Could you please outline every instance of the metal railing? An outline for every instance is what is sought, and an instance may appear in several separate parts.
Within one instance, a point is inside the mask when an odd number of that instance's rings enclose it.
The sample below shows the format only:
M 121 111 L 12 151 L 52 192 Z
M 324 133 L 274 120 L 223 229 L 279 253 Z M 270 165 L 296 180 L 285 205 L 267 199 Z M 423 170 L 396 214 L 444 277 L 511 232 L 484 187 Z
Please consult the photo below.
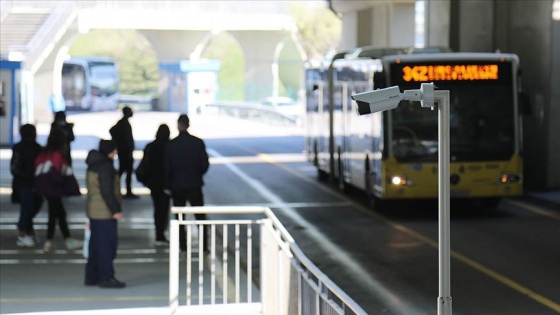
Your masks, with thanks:
M 172 213 L 178 216 L 178 220 L 171 220 L 170 231 L 170 255 L 169 304 L 172 315 L 179 309 L 186 309 L 193 314 L 203 312 L 218 306 L 232 312 L 241 310 L 246 314 L 281 315 L 342 314 L 367 314 L 364 310 L 358 305 L 311 262 L 301 251 L 287 231 L 269 208 L 265 207 L 172 207 Z M 179 249 L 179 226 L 184 226 L 186 230 L 187 249 L 181 261 Z M 185 271 L 184 288 L 186 305 L 179 306 L 181 285 L 180 280 L 180 265 L 184 265 Z M 190 217 L 196 214 L 207 214 L 207 220 L 197 220 Z M 208 252 L 204 254 L 203 242 L 208 237 Z

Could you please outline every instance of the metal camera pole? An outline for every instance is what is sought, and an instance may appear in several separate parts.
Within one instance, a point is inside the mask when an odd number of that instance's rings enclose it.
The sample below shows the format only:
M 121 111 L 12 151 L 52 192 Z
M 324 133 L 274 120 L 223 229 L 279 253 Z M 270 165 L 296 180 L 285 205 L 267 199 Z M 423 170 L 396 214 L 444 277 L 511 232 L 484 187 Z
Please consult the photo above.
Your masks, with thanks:
M 439 294 L 437 302 L 438 315 L 452 315 L 452 301 L 450 293 L 450 173 L 450 125 L 449 90 L 442 90 L 434 91 L 434 83 L 422 83 L 420 90 L 406 90 L 400 93 L 400 87 L 396 86 L 355 94 L 351 98 L 357 102 L 359 116 L 396 108 L 401 100 L 420 101 L 422 107 L 438 107 L 438 165 L 439 169 L 438 176 L 439 230 L 438 234 L 439 240 Z
M 449 90 L 442 90 L 440 91 L 434 91 L 434 99 L 437 103 L 438 111 L 438 163 L 439 167 L 438 178 L 439 191 L 438 196 L 439 226 L 438 238 L 439 236 L 439 296 L 437 302 L 437 309 L 438 315 L 452 315 L 452 300 L 450 292 L 450 170 L 449 166 L 450 160 L 450 123 L 449 94 Z

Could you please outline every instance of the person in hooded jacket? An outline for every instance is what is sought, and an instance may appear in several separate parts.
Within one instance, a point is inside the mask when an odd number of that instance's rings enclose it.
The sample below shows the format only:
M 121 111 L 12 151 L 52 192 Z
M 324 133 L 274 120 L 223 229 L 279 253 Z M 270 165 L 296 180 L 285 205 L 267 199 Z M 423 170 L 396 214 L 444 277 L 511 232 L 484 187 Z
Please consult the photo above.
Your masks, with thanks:
M 87 198 L 86 210 L 90 223 L 90 236 L 87 262 L 85 270 L 85 286 L 98 286 L 102 288 L 125 288 L 125 283 L 116 279 L 113 262 L 116 257 L 118 244 L 118 222 L 122 217 L 122 206 L 119 175 L 114 167 L 113 160 L 117 152 L 115 144 L 109 140 L 100 140 L 99 149 L 90 151 L 86 159 L 87 168 L 86 181 L 88 191 Z
M 154 210 L 154 218 L 156 242 L 154 243 L 158 246 L 167 246 L 169 243 L 165 236 L 165 233 L 169 219 L 170 196 L 164 192 L 164 154 L 166 145 L 169 141 L 170 133 L 169 127 L 165 124 L 161 124 L 157 130 L 155 140 L 147 144 L 144 150 L 143 161 L 145 164 L 145 172 L 143 184 L 150 189 Z

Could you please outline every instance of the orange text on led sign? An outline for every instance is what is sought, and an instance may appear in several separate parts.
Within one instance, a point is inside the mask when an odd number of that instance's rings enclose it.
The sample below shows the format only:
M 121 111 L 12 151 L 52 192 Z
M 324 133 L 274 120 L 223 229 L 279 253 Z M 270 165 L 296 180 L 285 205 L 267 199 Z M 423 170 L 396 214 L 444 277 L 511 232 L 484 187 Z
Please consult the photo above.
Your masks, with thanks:
M 407 82 L 413 81 L 418 82 L 426 82 L 447 80 L 445 81 L 462 80 L 468 81 L 477 80 L 498 80 L 498 65 L 494 64 L 487 64 L 485 65 L 423 65 L 407 66 L 403 67 L 403 72 L 402 79 Z

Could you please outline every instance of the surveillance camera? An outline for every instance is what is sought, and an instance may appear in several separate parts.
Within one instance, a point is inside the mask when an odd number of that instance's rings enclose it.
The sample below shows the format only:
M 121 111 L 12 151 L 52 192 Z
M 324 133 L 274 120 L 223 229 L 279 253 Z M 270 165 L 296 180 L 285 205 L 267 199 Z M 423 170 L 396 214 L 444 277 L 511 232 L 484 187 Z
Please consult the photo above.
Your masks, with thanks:
M 356 101 L 358 106 L 358 114 L 361 115 L 371 114 L 371 113 L 393 109 L 397 107 L 402 98 L 399 87 L 397 85 L 392 87 L 365 92 L 352 95 L 352 99 Z
M 435 102 L 434 97 L 434 84 L 432 83 L 422 83 L 421 86 L 421 92 L 422 96 L 421 105 L 423 107 L 433 107 Z

